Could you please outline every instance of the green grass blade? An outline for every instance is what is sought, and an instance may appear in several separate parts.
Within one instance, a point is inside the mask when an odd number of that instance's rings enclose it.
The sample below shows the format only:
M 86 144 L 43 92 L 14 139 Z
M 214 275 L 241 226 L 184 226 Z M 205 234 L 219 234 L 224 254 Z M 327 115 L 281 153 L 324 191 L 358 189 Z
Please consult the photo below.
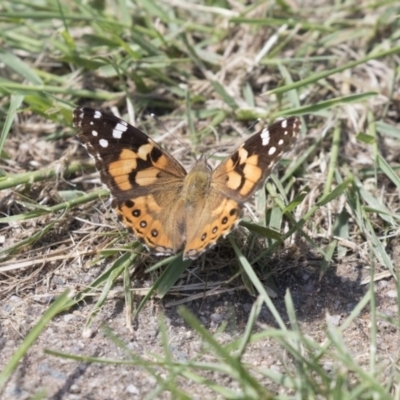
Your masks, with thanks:
M 3 158 L 3 153 L 4 145 L 10 130 L 13 122 L 18 110 L 22 103 L 24 96 L 22 95 L 12 95 L 11 98 L 9 110 L 6 117 L 6 120 L 2 128 L 0 138 L 0 159 Z M 2 178 L 0 175 L 0 191 L 2 188 L 1 184 L 2 182 Z

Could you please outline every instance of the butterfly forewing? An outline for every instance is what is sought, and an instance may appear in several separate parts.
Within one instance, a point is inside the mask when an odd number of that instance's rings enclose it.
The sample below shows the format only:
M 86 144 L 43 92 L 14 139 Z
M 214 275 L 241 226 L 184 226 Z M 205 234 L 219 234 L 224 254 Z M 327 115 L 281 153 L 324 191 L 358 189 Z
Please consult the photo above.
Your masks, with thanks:
M 295 140 L 300 130 L 301 126 L 300 120 L 296 117 L 292 117 L 274 123 L 253 135 L 241 145 L 224 161 L 213 171 L 213 182 L 215 182 L 217 188 L 223 188 L 226 194 L 240 202 L 246 202 L 264 182 L 271 172 L 272 169 Z M 224 185 L 220 184 L 224 181 Z
M 97 169 L 100 171 L 102 180 L 109 188 L 113 195 L 120 195 L 124 192 L 129 196 L 132 191 L 136 194 L 146 192 L 147 183 L 151 182 L 157 186 L 157 180 L 153 178 L 156 177 L 172 180 L 177 179 L 182 180 L 186 174 L 185 169 L 171 156 L 143 132 L 112 114 L 106 113 L 86 107 L 74 109 L 73 118 L 73 125 L 79 129 L 78 138 L 86 148 L 91 156 L 95 159 Z M 144 170 L 148 173 L 140 173 Z

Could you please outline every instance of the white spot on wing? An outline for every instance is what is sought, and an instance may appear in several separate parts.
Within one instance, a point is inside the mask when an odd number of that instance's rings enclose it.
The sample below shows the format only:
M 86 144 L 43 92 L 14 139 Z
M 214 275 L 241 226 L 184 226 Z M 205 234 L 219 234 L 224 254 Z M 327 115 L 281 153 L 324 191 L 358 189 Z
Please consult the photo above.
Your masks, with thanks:
M 268 153 L 269 155 L 273 155 L 276 151 L 276 147 L 272 146 L 269 150 Z
M 113 132 L 113 137 L 116 139 L 120 139 L 122 137 L 122 133 L 126 131 L 128 129 L 127 125 L 121 124 L 123 123 L 118 123 L 114 129 Z
M 287 126 L 287 119 L 286 119 L 282 121 L 281 126 L 281 127 L 285 129 Z
M 94 118 L 97 119 L 101 118 L 102 114 L 100 111 L 96 110 L 94 113 Z
M 264 128 L 260 135 L 262 139 L 262 145 L 264 146 L 268 145 L 268 144 L 270 140 L 270 136 L 268 128 Z
M 99 143 L 101 147 L 106 148 L 107 148 L 109 143 L 108 142 L 108 141 L 104 139 L 100 139 Z
M 278 142 L 278 145 L 282 145 L 284 142 L 283 138 L 282 140 L 281 138 Z
M 122 135 L 123 132 L 119 131 L 114 129 L 113 132 L 113 138 L 117 139 L 121 139 Z
M 93 136 L 97 137 L 98 136 L 98 132 L 95 130 L 93 130 L 92 133 Z

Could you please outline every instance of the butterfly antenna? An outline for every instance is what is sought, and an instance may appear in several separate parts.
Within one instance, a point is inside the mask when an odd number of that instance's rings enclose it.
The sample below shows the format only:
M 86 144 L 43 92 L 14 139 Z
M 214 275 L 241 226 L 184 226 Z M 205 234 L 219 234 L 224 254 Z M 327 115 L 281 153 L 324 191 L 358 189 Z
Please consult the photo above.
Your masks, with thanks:
M 252 130 L 253 131 L 255 126 L 262 121 L 261 118 L 258 118 L 257 120 L 253 122 L 250 126 L 245 129 L 245 131 L 240 135 L 243 137 L 243 141 L 247 134 L 252 134 Z M 223 145 L 219 145 L 216 150 L 212 152 L 208 157 L 207 155 L 207 160 L 214 156 L 217 153 L 221 150 L 222 146 Z M 229 142 L 222 144 L 225 146 L 229 146 L 233 144 L 233 143 L 237 141 L 237 138 L 233 138 L 228 141 Z
M 189 152 L 193 151 L 175 135 L 174 131 L 176 131 L 187 124 L 185 121 L 182 121 L 177 124 L 172 130 L 168 129 L 163 121 L 158 118 L 154 113 L 151 113 L 150 115 L 165 132 L 159 139 L 161 141 L 166 137 L 170 136 L 177 140 L 179 144 L 180 144 Z

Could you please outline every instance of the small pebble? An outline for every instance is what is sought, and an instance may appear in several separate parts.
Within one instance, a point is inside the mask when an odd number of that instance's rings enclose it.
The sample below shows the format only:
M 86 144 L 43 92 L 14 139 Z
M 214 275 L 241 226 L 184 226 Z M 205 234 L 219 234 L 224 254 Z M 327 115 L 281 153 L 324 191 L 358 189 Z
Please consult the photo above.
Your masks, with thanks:
M 127 392 L 131 394 L 139 394 L 139 390 L 138 389 L 135 385 L 131 384 L 129 384 L 126 389 Z
M 387 296 L 391 298 L 397 298 L 397 290 L 390 290 L 387 292 Z
M 88 328 L 86 330 L 85 328 L 83 332 L 82 333 L 82 337 L 85 338 L 90 338 L 94 335 L 94 331 L 92 329 Z
M 68 323 L 76 317 L 72 314 L 65 314 L 63 318 L 64 320 L 64 322 Z
M 223 319 L 222 315 L 218 313 L 212 313 L 210 317 L 212 321 L 219 322 Z
M 388 286 L 388 281 L 386 280 L 380 280 L 377 285 L 378 285 L 379 288 L 384 288 Z
M 337 326 L 339 326 L 341 318 L 341 316 L 339 315 L 331 315 L 329 316 L 328 317 L 328 321 L 334 325 Z
M 323 369 L 328 372 L 332 371 L 333 367 L 333 363 L 328 361 L 323 364 Z

